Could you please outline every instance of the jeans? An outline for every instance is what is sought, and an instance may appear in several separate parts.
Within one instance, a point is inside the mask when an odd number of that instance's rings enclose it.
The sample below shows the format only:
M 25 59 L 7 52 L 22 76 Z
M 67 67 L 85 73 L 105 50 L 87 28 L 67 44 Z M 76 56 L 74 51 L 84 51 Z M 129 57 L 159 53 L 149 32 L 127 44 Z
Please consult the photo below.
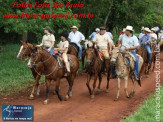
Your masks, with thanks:
M 131 52 L 134 56 L 136 60 L 134 65 L 134 69 L 137 77 L 139 77 L 139 61 L 135 51 L 131 51 Z
M 82 57 L 82 46 L 77 42 L 72 42 L 75 43 L 79 48 L 78 56 L 80 60 Z
M 152 54 L 151 50 L 150 45 L 145 45 L 145 49 L 147 50 L 148 56 L 148 63 L 151 63 L 151 54 Z
M 54 55 L 56 55 L 54 53 L 54 49 L 53 46 L 49 52 L 49 54 Z M 49 49 L 49 47 L 46 47 L 46 49 Z

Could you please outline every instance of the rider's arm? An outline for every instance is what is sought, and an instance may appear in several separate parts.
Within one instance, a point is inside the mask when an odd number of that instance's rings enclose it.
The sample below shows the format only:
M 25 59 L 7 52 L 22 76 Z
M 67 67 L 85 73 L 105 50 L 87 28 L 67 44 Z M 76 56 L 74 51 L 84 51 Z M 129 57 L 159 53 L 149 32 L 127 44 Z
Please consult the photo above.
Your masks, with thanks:
M 65 47 L 63 48 L 54 48 L 54 50 L 59 51 L 67 51 L 65 50 L 69 47 Z
M 80 44 L 82 40 L 85 40 L 85 37 L 81 32 L 80 35 L 81 40 L 79 42 Z

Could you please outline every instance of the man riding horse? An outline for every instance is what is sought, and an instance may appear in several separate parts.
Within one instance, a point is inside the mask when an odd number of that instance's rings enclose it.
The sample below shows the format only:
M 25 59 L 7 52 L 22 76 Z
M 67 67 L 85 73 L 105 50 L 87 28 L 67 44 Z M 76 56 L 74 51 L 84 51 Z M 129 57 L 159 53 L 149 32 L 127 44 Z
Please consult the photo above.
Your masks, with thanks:
M 107 33 L 106 32 L 106 28 L 104 27 L 100 27 L 100 31 L 98 35 L 97 33 L 95 37 L 93 40 L 93 41 L 96 45 L 98 49 L 99 47 L 99 49 L 104 57 L 105 61 L 105 65 L 107 70 L 109 70 L 109 63 L 108 65 L 109 61 L 109 57 L 110 59 L 109 54 L 110 52 L 111 54 L 112 46 L 115 44 L 113 44 L 111 39 Z
M 149 28 L 145 27 L 147 28 L 144 28 L 144 31 L 145 35 L 141 38 L 140 43 L 141 46 L 145 46 L 145 48 L 148 54 L 148 65 L 150 65 L 151 61 L 151 56 L 152 54 L 150 46 L 152 38 L 150 34 L 150 32 L 151 32 Z
M 130 51 L 134 56 L 136 60 L 135 59 L 134 69 L 135 79 L 139 81 L 140 81 L 139 74 L 139 63 L 138 58 L 136 54 L 136 49 L 138 48 L 139 44 L 139 42 L 136 36 L 134 35 L 133 34 L 133 27 L 131 26 L 127 26 L 126 29 L 125 33 L 121 39 L 120 38 L 121 45 L 118 46 L 121 46 L 121 51 Z
M 72 27 L 72 33 L 71 31 L 68 37 L 69 41 L 76 44 L 79 48 L 78 57 L 80 61 L 82 57 L 82 46 L 80 44 L 82 40 L 86 40 L 85 39 L 84 35 L 80 32 L 79 32 L 77 27 L 75 26 Z

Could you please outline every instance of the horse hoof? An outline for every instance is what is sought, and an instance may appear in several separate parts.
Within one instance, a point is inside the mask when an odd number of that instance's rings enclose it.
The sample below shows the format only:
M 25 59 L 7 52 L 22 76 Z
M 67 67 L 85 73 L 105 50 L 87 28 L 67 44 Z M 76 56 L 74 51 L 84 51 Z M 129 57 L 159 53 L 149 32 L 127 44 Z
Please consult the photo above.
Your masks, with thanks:
M 135 93 L 136 92 L 131 92 L 129 96 L 129 97 L 133 97 Z
M 95 96 L 93 95 L 91 95 L 91 99 L 94 99 Z
M 99 93 L 100 93 L 101 90 L 99 89 L 98 88 L 96 92 Z
M 59 98 L 60 102 L 61 101 L 63 100 L 61 95 Z
M 118 101 L 118 98 L 115 98 L 114 101 Z
M 35 99 L 33 98 L 35 97 L 31 94 L 29 98 L 31 100 Z
M 44 100 L 44 104 L 45 106 L 48 102 L 48 100 Z
M 146 78 L 149 78 L 149 75 L 147 75 Z
M 110 92 L 108 91 L 110 90 L 106 89 L 106 93 Z
M 70 96 L 66 95 L 65 100 L 66 101 L 70 98 L 68 97 Z
M 125 96 L 128 98 L 130 98 L 130 96 Z
M 72 97 L 72 90 L 69 94 L 69 97 Z

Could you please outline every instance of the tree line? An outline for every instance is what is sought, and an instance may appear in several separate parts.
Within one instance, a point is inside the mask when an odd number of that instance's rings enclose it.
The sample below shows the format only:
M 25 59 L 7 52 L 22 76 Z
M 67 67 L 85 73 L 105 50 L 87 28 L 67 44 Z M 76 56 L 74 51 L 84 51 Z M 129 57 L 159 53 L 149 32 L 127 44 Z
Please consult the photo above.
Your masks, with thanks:
M 46 26 L 50 26 L 52 29 L 55 36 L 58 41 L 59 39 L 59 34 L 64 31 L 71 32 L 71 26 L 76 25 L 79 29 L 87 38 L 97 27 L 104 26 L 111 32 L 117 34 L 127 25 L 131 25 L 134 27 L 135 31 L 139 31 L 142 26 L 154 27 L 155 26 L 163 27 L 163 0 L 105 0 L 80 0 L 80 2 L 84 4 L 84 8 L 68 8 L 70 7 L 54 8 L 52 9 L 51 7 L 47 8 L 18 8 L 12 7 L 15 1 L 19 3 L 25 2 L 27 4 L 34 4 L 35 2 L 44 3 L 44 2 L 48 3 L 52 6 L 52 2 L 57 2 L 65 5 L 68 2 L 74 3 L 74 4 L 79 2 L 79 0 L 39 0 L 4 0 L 0 2 L 1 5 L 0 10 L 0 44 L 13 43 L 17 43 L 21 40 L 28 41 L 32 43 L 38 43 L 41 41 L 43 34 L 43 28 Z M 49 19 L 41 20 L 43 19 L 29 19 L 21 18 L 23 19 L 17 18 L 3 19 L 3 14 L 22 14 L 20 13 L 25 12 L 33 14 L 51 14 L 49 13 L 65 14 L 68 12 L 71 14 L 88 14 L 89 12 L 95 16 L 89 19 L 77 18 L 66 19 L 58 18 L 53 20 Z

